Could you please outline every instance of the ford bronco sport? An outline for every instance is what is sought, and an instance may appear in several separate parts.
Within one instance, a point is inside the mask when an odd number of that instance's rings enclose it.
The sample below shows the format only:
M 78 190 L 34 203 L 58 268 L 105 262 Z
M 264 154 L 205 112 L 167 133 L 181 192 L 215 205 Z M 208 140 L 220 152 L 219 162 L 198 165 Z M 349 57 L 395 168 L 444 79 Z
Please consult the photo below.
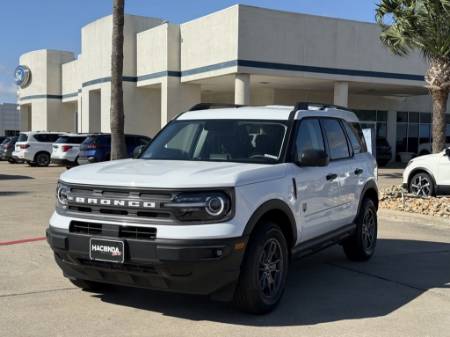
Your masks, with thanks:
M 352 261 L 367 261 L 374 253 L 377 237 L 377 168 L 375 160 L 367 151 L 358 120 L 354 113 L 332 106 L 299 103 L 294 108 L 278 106 L 256 107 L 224 107 L 202 104 L 178 116 L 162 129 L 151 143 L 141 151 L 138 158 L 94 164 L 75 168 L 62 174 L 57 187 L 57 204 L 47 231 L 48 241 L 65 276 L 80 288 L 97 288 L 107 283 L 194 294 L 208 294 L 219 300 L 233 300 L 238 307 L 250 313 L 266 313 L 273 309 L 282 297 L 291 258 L 310 254 L 334 244 L 341 244 L 345 255 Z

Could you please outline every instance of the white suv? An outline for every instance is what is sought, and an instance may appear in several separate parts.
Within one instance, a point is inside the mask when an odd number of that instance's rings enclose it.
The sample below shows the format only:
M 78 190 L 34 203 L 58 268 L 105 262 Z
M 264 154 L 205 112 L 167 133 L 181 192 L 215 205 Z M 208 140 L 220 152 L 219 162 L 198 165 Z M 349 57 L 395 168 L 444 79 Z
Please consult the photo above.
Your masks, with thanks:
M 53 144 L 53 150 L 51 154 L 51 161 L 53 164 L 67 166 L 65 167 L 70 168 L 74 166 L 78 166 L 78 160 L 80 149 L 80 144 L 90 135 L 84 134 L 67 134 L 58 138 Z
M 52 151 L 52 144 L 64 133 L 56 132 L 37 132 L 32 131 L 20 133 L 17 141 L 15 145 L 15 150 L 12 155 L 16 161 L 27 162 L 31 166 L 37 166 L 42 167 L 50 165 L 50 158 Z
M 439 153 L 421 156 L 413 159 L 409 162 L 403 174 L 403 187 L 407 189 L 411 193 L 413 193 L 419 196 L 427 197 L 442 194 L 450 194 L 450 148 L 447 149 Z
M 243 310 L 254 313 L 264 313 L 273 309 L 282 298 L 291 257 L 310 254 L 337 243 L 341 244 L 347 257 L 356 261 L 368 260 L 374 253 L 377 239 L 377 216 L 378 198 L 376 161 L 367 151 L 358 120 L 354 113 L 333 107 L 298 103 L 295 108 L 275 106 L 219 108 L 203 103 L 172 120 L 142 152 L 138 158 L 77 167 L 61 175 L 57 189 L 57 205 L 47 230 L 48 241 L 63 272 L 75 285 L 84 288 L 98 287 L 108 283 L 195 294 L 210 294 L 214 299 L 233 300 Z

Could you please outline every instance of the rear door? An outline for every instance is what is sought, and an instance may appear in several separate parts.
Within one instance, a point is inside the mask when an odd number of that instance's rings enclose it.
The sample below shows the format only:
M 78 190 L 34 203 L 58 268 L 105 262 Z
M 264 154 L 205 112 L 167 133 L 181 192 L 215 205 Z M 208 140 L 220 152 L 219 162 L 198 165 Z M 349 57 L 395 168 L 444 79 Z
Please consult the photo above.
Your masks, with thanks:
M 339 187 L 338 192 L 330 197 L 329 203 L 332 207 L 332 214 L 329 223 L 328 229 L 331 230 L 350 224 L 347 220 L 349 214 L 352 208 L 352 196 L 355 186 L 351 170 L 353 158 L 351 150 L 342 124 L 340 120 L 335 118 L 321 118 L 321 123 L 325 138 L 328 152 L 330 157 L 330 161 L 326 175 L 328 181 L 337 183 Z
M 299 236 L 303 242 L 319 236 L 328 232 L 330 228 L 336 206 L 336 200 L 339 196 L 340 192 L 340 187 L 337 179 L 327 179 L 327 175 L 331 172 L 331 168 L 327 166 L 323 167 L 299 167 L 293 163 L 293 183 L 296 184 L 297 197 L 295 209 L 297 219 L 297 223 L 301 224 Z M 300 121 L 296 130 L 294 150 L 301 158 L 303 153 L 308 150 L 326 150 L 326 146 L 319 119 L 315 118 L 305 118 Z

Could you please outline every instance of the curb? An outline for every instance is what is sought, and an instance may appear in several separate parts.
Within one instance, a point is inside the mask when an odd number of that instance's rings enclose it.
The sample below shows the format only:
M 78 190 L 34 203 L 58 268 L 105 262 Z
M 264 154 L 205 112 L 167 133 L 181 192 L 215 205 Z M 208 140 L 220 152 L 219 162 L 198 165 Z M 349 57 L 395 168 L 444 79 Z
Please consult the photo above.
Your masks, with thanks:
M 450 229 L 450 219 L 420 214 L 418 213 L 413 213 L 396 210 L 386 209 L 379 209 L 378 213 L 381 218 L 386 220 L 397 221 L 405 222 L 405 221 L 421 225 L 432 226 L 444 226 Z

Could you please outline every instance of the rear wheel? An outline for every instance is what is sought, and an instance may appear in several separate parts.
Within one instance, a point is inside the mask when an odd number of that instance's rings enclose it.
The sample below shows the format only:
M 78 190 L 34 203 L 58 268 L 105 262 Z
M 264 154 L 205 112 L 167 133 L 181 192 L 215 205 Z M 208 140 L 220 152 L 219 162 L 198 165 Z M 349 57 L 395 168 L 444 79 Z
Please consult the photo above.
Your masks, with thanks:
M 34 161 L 38 167 L 44 167 L 49 166 L 50 162 L 50 156 L 48 153 L 44 152 L 41 152 L 35 155 Z
M 272 311 L 278 304 L 283 294 L 287 276 L 289 259 L 288 256 L 288 247 L 286 239 L 278 225 L 269 222 L 257 227 L 249 242 L 244 260 L 238 285 L 234 297 L 234 302 L 241 310 L 255 314 L 263 314 Z
M 16 161 L 14 159 L 10 158 L 9 157 L 8 162 L 11 164 L 16 164 Z
M 356 230 L 352 236 L 346 239 L 343 243 L 343 249 L 348 259 L 354 261 L 365 261 L 370 259 L 374 254 L 377 241 L 377 210 L 373 201 L 367 198 L 363 200 L 359 214 L 355 222 L 357 226 Z

